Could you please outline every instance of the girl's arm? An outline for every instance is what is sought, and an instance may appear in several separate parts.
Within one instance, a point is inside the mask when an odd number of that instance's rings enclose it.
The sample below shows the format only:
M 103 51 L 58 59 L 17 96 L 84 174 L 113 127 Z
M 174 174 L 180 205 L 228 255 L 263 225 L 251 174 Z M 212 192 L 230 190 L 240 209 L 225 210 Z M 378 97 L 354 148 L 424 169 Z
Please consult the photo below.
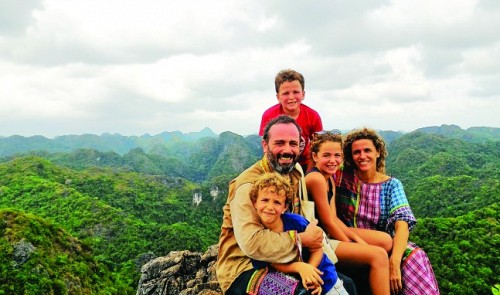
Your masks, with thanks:
M 330 207 L 327 199 L 328 187 L 324 177 L 321 173 L 317 172 L 313 172 L 308 174 L 307 174 L 305 178 L 308 194 L 314 202 L 318 214 L 318 218 L 325 231 L 332 237 L 340 241 L 344 241 L 349 242 L 350 240 L 347 236 L 331 216 Z
M 329 205 L 330 209 L 329 213 L 334 223 L 336 223 L 349 240 L 359 243 L 363 244 L 367 244 L 365 240 L 363 239 L 357 234 L 343 223 L 338 217 L 336 213 L 336 201 L 335 197 L 336 189 L 337 188 L 333 187 L 333 196 L 331 200 Z

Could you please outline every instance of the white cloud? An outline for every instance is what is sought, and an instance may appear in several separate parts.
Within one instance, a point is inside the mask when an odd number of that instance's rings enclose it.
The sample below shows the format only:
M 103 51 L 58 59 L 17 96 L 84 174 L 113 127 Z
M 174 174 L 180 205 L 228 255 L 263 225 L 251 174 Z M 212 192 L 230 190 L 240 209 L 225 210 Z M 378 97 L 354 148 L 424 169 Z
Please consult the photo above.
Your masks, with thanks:
M 474 15 L 476 6 L 478 5 L 479 0 L 467 0 L 457 1 L 449 0 L 445 1 L 419 0 L 391 0 L 390 4 L 382 6 L 368 14 L 370 19 L 377 23 L 387 28 L 394 28 L 403 29 L 401 28 L 416 26 L 434 28 L 439 28 L 454 25 L 471 19 Z
M 462 52 L 463 62 L 457 66 L 463 71 L 476 75 L 499 75 L 500 61 L 500 42 L 499 42 L 490 47 L 475 48 Z
M 180 2 L 149 0 L 102 1 L 50 0 L 23 2 L 8 0 L 0 4 L 0 17 L 4 20 L 0 29 L 0 137 L 15 134 L 52 136 L 70 133 L 92 133 L 153 134 L 171 130 L 194 131 L 209 127 L 219 132 L 231 131 L 243 134 L 256 133 L 263 110 L 275 103 L 274 76 L 282 68 L 293 68 L 303 73 L 306 79 L 306 103 L 321 113 L 325 127 L 347 129 L 364 125 L 376 128 L 409 130 L 430 125 L 456 124 L 464 128 L 482 125 L 498 127 L 499 92 L 500 38 L 496 30 L 500 25 L 500 4 L 496 1 L 388 1 L 350 2 L 323 1 L 290 5 L 283 1 L 256 3 L 249 1 L 196 1 Z

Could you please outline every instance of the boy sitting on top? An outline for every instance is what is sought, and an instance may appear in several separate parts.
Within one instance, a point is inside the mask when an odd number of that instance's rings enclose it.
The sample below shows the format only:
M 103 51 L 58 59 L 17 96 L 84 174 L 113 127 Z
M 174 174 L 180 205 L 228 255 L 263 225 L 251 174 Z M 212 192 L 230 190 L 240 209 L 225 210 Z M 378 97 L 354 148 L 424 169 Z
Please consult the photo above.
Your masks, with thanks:
M 323 130 L 322 120 L 317 111 L 302 103 L 305 97 L 305 80 L 303 74 L 291 69 L 286 69 L 279 72 L 275 78 L 275 86 L 276 96 L 278 103 L 264 111 L 261 120 L 259 135 L 263 135 L 265 127 L 270 120 L 283 114 L 291 117 L 296 120 L 301 129 L 301 153 L 299 161 L 304 173 L 309 169 L 309 150 L 310 142 L 315 132 Z

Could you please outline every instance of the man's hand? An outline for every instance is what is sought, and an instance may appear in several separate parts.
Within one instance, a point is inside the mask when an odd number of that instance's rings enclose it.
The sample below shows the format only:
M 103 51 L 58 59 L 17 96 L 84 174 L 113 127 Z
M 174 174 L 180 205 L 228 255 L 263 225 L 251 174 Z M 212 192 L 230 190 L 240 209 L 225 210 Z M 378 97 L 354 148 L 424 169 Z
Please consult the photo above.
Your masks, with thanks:
M 304 248 L 317 249 L 321 248 L 323 243 L 323 236 L 324 234 L 322 229 L 317 225 L 318 221 L 315 219 L 307 226 L 304 232 L 300 233 L 299 234 L 302 244 Z

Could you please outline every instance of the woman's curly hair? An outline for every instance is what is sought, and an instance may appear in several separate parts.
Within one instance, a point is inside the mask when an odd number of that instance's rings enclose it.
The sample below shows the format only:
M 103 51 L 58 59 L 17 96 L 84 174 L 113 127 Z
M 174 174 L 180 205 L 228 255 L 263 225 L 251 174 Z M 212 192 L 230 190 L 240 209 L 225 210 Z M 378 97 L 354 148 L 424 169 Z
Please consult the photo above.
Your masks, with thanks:
M 374 130 L 364 127 L 366 128 L 354 130 L 348 133 L 344 142 L 343 150 L 344 156 L 344 163 L 354 168 L 356 168 L 352 155 L 352 146 L 353 142 L 359 140 L 363 139 L 367 139 L 372 141 L 377 151 L 380 155 L 377 159 L 376 168 L 378 172 L 385 174 L 385 160 L 388 154 L 385 142 L 381 136 Z

